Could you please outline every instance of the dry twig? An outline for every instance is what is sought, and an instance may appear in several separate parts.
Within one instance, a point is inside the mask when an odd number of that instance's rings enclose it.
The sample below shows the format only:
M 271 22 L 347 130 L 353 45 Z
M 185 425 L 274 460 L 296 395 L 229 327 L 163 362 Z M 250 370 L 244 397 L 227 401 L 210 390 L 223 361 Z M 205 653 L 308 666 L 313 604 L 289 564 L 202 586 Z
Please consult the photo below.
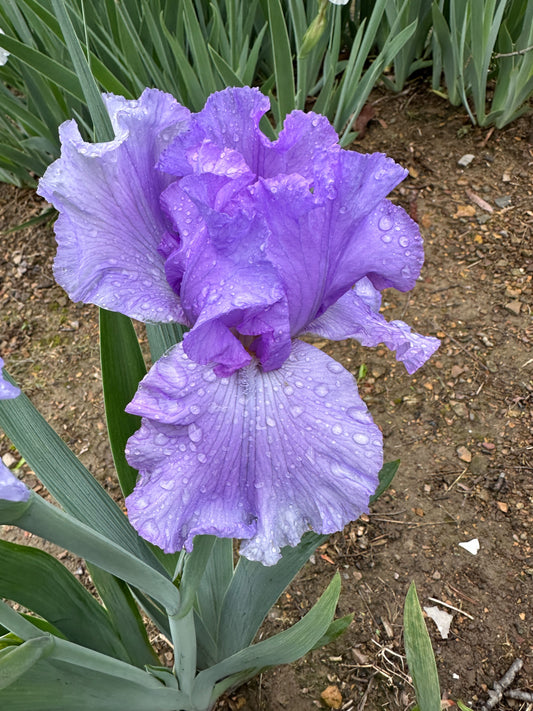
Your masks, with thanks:
M 523 665 L 523 659 L 517 658 L 511 665 L 507 671 L 499 681 L 495 681 L 493 685 L 493 690 L 488 690 L 489 698 L 487 702 L 483 707 L 481 711 L 489 711 L 493 708 L 500 702 L 505 691 L 512 683 L 516 675 Z

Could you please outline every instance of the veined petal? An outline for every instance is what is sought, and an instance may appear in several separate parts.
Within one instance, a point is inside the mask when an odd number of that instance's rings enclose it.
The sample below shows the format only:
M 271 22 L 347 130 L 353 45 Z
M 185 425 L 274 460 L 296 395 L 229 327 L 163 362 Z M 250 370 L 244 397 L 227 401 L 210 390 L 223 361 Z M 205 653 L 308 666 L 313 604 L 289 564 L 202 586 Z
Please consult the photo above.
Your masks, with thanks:
M 362 291 L 361 296 L 357 293 L 358 285 L 343 296 L 321 316 L 310 324 L 306 331 L 332 340 L 355 339 L 365 346 L 376 346 L 382 342 L 389 348 L 396 351 L 396 359 L 403 362 L 410 375 L 423 365 L 438 348 L 440 344 L 439 338 L 426 337 L 411 331 L 407 324 L 399 320 L 387 322 L 382 315 L 373 311 L 372 297 L 368 292 L 368 283 L 363 279 L 363 284 L 359 287 Z
M 154 168 L 161 151 L 177 133 L 186 129 L 190 119 L 190 112 L 178 104 L 172 96 L 156 90 L 146 89 L 138 101 L 130 101 L 108 94 L 105 99 L 116 134 L 114 141 L 94 144 L 83 142 L 75 121 L 67 121 L 60 128 L 62 156 L 49 167 L 39 184 L 38 192 L 57 208 L 60 214 L 55 226 L 58 248 L 54 271 L 57 280 L 73 300 L 82 301 L 120 312 L 143 321 L 183 321 L 183 314 L 178 297 L 165 279 L 164 258 L 156 251 L 167 227 L 159 205 L 160 194 L 169 183 L 170 178 Z
M 2 370 L 4 366 L 4 361 L 0 356 L 0 400 L 5 399 L 11 399 L 17 397 L 20 393 L 19 388 L 13 385 L 3 377 Z
M 290 358 L 278 369 L 265 373 L 255 361 L 229 378 L 217 378 L 211 368 L 191 362 L 178 344 L 152 367 L 127 410 L 143 417 L 141 429 L 128 441 L 127 456 L 129 463 L 140 471 L 140 480 L 127 502 L 130 520 L 139 533 L 168 552 L 191 547 L 194 535 L 203 534 L 243 538 L 242 554 L 271 566 L 279 559 L 281 546 L 296 545 L 308 529 L 331 534 L 367 510 L 369 498 L 377 486 L 377 475 L 382 465 L 382 436 L 359 396 L 353 376 L 339 364 L 311 345 L 295 341 Z
M 5 500 L 13 502 L 23 502 L 27 501 L 30 495 L 30 491 L 26 485 L 15 476 L 0 460 L 0 500 Z
M 404 291 L 413 287 L 418 276 L 423 262 L 422 240 L 416 223 L 408 217 L 404 210 L 385 199 L 388 194 L 408 173 L 384 154 L 359 154 L 353 151 L 344 151 L 340 154 L 334 182 L 326 180 L 314 190 L 317 200 L 322 196 L 326 196 L 324 220 L 316 227 L 328 242 L 327 278 L 327 291 L 323 303 L 323 311 L 333 303 L 355 283 L 364 277 L 369 277 L 377 288 L 394 287 Z
M 177 137 L 162 155 L 158 165 L 161 170 L 176 176 L 188 175 L 192 169 L 188 159 L 189 150 L 200 144 L 206 139 L 218 146 L 236 151 L 241 154 L 251 170 L 258 174 L 265 147 L 271 143 L 259 128 L 260 119 L 268 111 L 270 104 L 268 98 L 255 88 L 246 87 L 230 88 L 214 93 L 207 99 L 204 109 L 194 115 L 189 131 Z

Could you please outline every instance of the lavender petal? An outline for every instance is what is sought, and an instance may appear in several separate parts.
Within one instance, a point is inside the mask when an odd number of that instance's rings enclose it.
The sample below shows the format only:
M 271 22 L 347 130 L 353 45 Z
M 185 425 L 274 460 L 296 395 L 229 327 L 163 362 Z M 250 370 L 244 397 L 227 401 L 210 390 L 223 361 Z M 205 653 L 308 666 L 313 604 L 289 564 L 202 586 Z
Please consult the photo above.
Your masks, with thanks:
M 94 144 L 83 142 L 75 121 L 66 121 L 60 128 L 62 155 L 48 169 L 39 183 L 38 192 L 57 208 L 60 214 L 55 226 L 58 248 L 54 271 L 57 280 L 73 300 L 96 304 L 144 321 L 184 321 L 179 298 L 171 289 L 165 277 L 164 260 L 156 249 L 166 231 L 165 218 L 159 207 L 159 196 L 171 179 L 154 168 L 161 150 L 181 131 L 185 130 L 191 118 L 188 110 L 178 104 L 173 97 L 160 91 L 147 89 L 136 102 L 111 95 L 104 96 L 116 134 L 114 141 Z
M 382 437 L 358 394 L 354 378 L 342 366 L 312 346 L 296 341 L 288 359 L 281 368 L 265 373 L 255 361 L 229 378 L 217 378 L 212 368 L 198 365 L 186 357 L 181 345 L 176 346 L 152 367 L 127 410 L 143 417 L 141 429 L 128 441 L 127 461 L 140 471 L 140 480 L 127 501 L 129 519 L 142 536 L 169 552 L 191 547 L 194 535 L 203 534 L 243 538 L 242 554 L 270 566 L 279 559 L 281 546 L 297 544 L 304 532 L 310 529 L 324 533 L 335 532 L 367 510 L 369 498 L 377 486 L 377 475 L 382 465 Z
M 13 502 L 23 502 L 27 501 L 30 495 L 30 491 L 22 481 L 20 481 L 0 460 L 0 500 L 5 500 Z
M 333 340 L 355 339 L 365 346 L 376 346 L 382 342 L 389 348 L 396 351 L 396 359 L 403 362 L 410 375 L 423 365 L 438 348 L 440 344 L 439 338 L 427 337 L 413 332 L 407 324 L 399 320 L 387 322 L 382 315 L 373 310 L 378 304 L 372 294 L 368 280 L 365 279 L 344 295 L 321 316 L 310 324 L 305 331 Z
M 4 366 L 4 361 L 0 356 L 0 400 L 5 399 L 11 399 L 17 397 L 20 393 L 20 389 L 12 384 L 2 376 L 2 369 Z

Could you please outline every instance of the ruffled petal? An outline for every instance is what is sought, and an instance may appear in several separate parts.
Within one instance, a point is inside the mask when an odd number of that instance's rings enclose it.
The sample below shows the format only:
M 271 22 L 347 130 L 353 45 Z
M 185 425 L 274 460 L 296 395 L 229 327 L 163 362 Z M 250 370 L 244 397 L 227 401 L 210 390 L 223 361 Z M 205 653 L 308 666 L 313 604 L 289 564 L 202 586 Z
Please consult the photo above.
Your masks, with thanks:
M 270 142 L 259 128 L 260 119 L 269 109 L 269 100 L 257 88 L 241 87 L 227 89 L 213 94 L 208 98 L 204 108 L 199 113 L 195 114 L 189 131 L 177 137 L 162 155 L 158 165 L 161 170 L 176 176 L 188 175 L 192 170 L 189 160 L 189 151 L 200 144 L 206 139 L 218 146 L 236 151 L 241 154 L 249 168 L 255 173 L 259 173 L 265 148 Z
M 30 495 L 30 491 L 26 485 L 15 476 L 12 473 L 0 460 L 0 500 L 5 500 L 13 502 L 23 502 L 27 501 Z
M 315 113 L 305 113 L 301 111 L 293 111 L 285 118 L 283 127 L 279 134 L 278 140 L 270 144 L 264 154 L 264 160 L 259 172 L 260 176 L 267 178 L 291 174 L 299 175 L 311 181 L 321 182 L 332 179 L 338 156 L 341 150 L 338 141 L 337 133 L 326 117 Z
M 411 374 L 424 364 L 440 345 L 439 339 L 432 337 L 426 337 L 413 332 L 407 324 L 399 320 L 387 322 L 382 315 L 373 310 L 376 304 L 367 280 L 364 280 L 343 296 L 320 317 L 308 325 L 307 332 L 333 340 L 341 340 L 352 337 L 365 346 L 376 346 L 382 342 L 389 348 L 396 351 L 397 360 L 403 362 L 407 370 Z M 361 295 L 357 294 L 360 289 Z
M 135 490 L 127 499 L 129 519 L 142 536 L 169 552 L 191 547 L 194 535 L 203 534 L 243 538 L 242 554 L 271 566 L 279 559 L 281 546 L 295 545 L 309 528 L 327 534 L 338 530 L 367 510 L 369 498 L 377 486 L 377 475 L 382 465 L 382 437 L 358 394 L 354 378 L 342 366 L 311 345 L 295 341 L 291 355 L 281 368 L 265 374 L 255 361 L 229 378 L 217 378 L 211 368 L 190 361 L 178 344 L 152 367 L 127 410 L 143 417 L 141 429 L 128 441 L 127 456 L 129 463 L 139 470 L 140 478 Z
M 255 209 L 263 215 L 270 232 L 266 247 L 266 255 L 279 273 L 287 295 L 292 336 L 297 335 L 313 320 L 319 316 L 357 281 L 367 276 L 376 287 L 394 286 L 402 290 L 412 288 L 420 271 L 423 260 L 422 242 L 417 226 L 402 209 L 383 198 L 405 176 L 405 171 L 391 160 L 380 154 L 365 156 L 351 152 L 333 153 L 324 157 L 325 166 L 313 180 L 294 174 L 259 180 L 249 191 L 248 211 Z
M 93 303 L 144 321 L 183 321 L 183 314 L 178 297 L 170 287 L 165 277 L 164 261 L 157 249 L 166 230 L 165 217 L 159 207 L 160 195 L 170 179 L 154 167 L 161 150 L 181 131 L 185 130 L 190 120 L 189 111 L 178 104 L 172 96 L 156 90 L 146 89 L 138 101 L 130 101 L 111 95 L 104 96 L 116 134 L 114 141 L 94 144 L 83 142 L 75 121 L 67 121 L 60 128 L 62 156 L 49 167 L 39 184 L 38 192 L 57 208 L 60 214 L 55 226 L 58 248 L 54 271 L 57 280 L 73 300 Z
M 0 400 L 5 399 L 11 399 L 17 397 L 20 393 L 19 388 L 13 385 L 3 377 L 2 370 L 4 366 L 4 361 L 0 356 Z
M 172 284 L 179 284 L 182 305 L 187 318 L 194 326 L 184 339 L 184 349 L 191 359 L 202 364 L 217 363 L 216 375 L 228 375 L 250 362 L 251 356 L 241 342 L 246 339 L 249 350 L 257 355 L 266 371 L 280 366 L 290 353 L 290 329 L 285 292 L 277 271 L 265 257 L 265 244 L 269 234 L 263 218 L 252 210 L 247 213 L 236 194 L 250 180 L 249 173 L 233 151 L 226 151 L 226 158 L 218 156 L 212 145 L 203 144 L 201 152 L 205 155 L 196 157 L 198 170 L 207 171 L 200 174 L 186 176 L 168 188 L 162 197 L 162 204 L 181 237 L 181 244 L 168 255 L 166 262 L 167 277 Z M 216 210 L 225 207 L 230 214 Z
M 413 287 L 418 276 L 423 262 L 423 247 L 418 227 L 403 210 L 384 198 L 408 173 L 384 154 L 359 154 L 353 151 L 344 151 L 340 153 L 334 180 L 325 179 L 315 190 L 316 200 L 322 198 L 325 209 L 324 217 L 316 227 L 328 242 L 329 250 L 326 271 L 327 290 L 322 305 L 322 312 L 332 304 L 355 283 L 364 277 L 369 277 L 378 289 L 391 286 L 405 291 Z

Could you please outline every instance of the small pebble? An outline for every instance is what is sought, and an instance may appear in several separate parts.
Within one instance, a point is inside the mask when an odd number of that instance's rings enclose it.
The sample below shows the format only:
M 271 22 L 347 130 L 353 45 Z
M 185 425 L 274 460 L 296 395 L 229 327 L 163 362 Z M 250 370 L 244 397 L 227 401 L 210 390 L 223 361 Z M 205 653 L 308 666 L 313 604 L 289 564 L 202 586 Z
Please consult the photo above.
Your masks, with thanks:
M 495 204 L 500 208 L 504 208 L 510 205 L 511 203 L 511 196 L 509 195 L 503 195 L 505 196 L 501 196 L 494 199 Z

